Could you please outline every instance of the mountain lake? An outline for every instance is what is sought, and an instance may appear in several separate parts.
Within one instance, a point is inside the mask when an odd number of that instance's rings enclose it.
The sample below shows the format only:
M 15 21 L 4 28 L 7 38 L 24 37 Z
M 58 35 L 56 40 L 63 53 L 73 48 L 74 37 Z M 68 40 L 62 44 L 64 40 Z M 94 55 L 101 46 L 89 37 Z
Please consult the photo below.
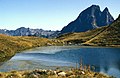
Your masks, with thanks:
M 80 63 L 80 60 L 82 60 L 82 64 L 85 65 L 90 65 L 95 67 L 94 71 L 104 73 L 110 75 L 112 75 L 118 78 L 120 78 L 120 48 L 98 47 L 94 47 L 72 46 L 49 46 L 47 47 L 40 47 L 23 51 L 20 53 L 18 53 L 9 60 L 8 61 L 3 63 L 0 67 L 0 71 L 5 72 L 5 71 L 18 70 L 23 70 L 44 69 L 55 69 L 59 67 L 64 69 L 68 69 L 72 67 L 76 67 L 76 65 Z

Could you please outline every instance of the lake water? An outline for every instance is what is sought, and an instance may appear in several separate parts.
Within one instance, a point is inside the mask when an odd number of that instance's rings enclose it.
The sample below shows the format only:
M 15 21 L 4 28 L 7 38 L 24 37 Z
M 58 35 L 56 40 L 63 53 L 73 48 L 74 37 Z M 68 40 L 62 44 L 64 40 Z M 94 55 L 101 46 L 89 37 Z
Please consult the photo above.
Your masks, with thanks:
M 57 67 L 55 66 L 65 67 L 67 67 L 66 68 L 70 66 L 70 67 L 74 67 L 76 66 L 76 62 L 79 63 L 81 58 L 82 58 L 84 66 L 85 65 L 91 65 L 95 66 L 95 71 L 104 73 L 115 76 L 115 77 L 120 78 L 120 48 L 105 48 L 93 47 L 89 47 L 71 46 L 49 46 L 47 47 L 41 47 L 28 50 L 22 52 L 17 54 L 8 61 L 6 62 L 1 66 L 0 67 L 0 71 L 20 70 L 32 69 L 36 69 L 40 68 L 45 69 L 51 69 Z

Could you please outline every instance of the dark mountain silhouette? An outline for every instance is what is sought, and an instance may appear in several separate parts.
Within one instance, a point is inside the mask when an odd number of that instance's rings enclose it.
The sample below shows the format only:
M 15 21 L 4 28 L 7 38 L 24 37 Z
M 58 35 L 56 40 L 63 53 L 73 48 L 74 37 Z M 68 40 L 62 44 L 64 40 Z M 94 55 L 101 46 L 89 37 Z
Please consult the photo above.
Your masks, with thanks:
M 104 26 L 111 24 L 114 20 L 114 19 L 110 13 L 107 7 L 102 11 L 101 11 L 99 6 L 97 5 L 93 5 L 89 7 L 80 13 L 80 14 L 75 21 L 73 21 L 66 26 L 61 30 L 61 34 L 73 32 L 84 32 L 88 30 L 94 29 L 99 27 Z

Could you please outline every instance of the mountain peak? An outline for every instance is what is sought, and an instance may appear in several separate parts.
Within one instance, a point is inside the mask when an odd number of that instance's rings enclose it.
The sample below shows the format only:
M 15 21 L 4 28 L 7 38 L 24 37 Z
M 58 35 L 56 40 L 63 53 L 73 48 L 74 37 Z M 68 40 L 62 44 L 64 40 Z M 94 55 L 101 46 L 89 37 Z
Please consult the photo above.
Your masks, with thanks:
M 102 11 L 105 12 L 109 12 L 108 8 L 107 7 Z
M 116 20 L 116 21 L 120 21 L 120 14 L 119 14 L 117 19 Z
M 101 10 L 100 9 L 99 5 L 93 5 L 87 8 L 88 9 L 97 10 Z
M 76 20 L 74 21 L 73 21 L 66 26 L 61 30 L 61 34 L 65 33 L 76 32 L 83 32 L 93 29 L 103 26 L 105 26 L 111 24 L 114 20 L 114 19 L 110 13 L 109 12 L 107 7 L 102 11 L 104 12 L 101 11 L 99 5 L 92 5 L 80 13 Z
M 120 13 L 118 17 L 120 20 Z
M 99 5 L 92 5 L 89 7 L 99 7 Z

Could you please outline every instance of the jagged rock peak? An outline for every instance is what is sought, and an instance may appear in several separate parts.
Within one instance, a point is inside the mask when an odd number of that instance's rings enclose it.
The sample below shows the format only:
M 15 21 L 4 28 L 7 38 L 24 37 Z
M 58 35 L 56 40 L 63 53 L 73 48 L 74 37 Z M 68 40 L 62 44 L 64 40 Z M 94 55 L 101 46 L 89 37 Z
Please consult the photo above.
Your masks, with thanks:
M 81 12 L 82 13 L 85 11 L 89 10 L 89 12 L 93 12 L 96 11 L 96 10 L 101 12 L 100 9 L 99 5 L 93 5 L 89 7 Z
M 120 14 L 119 14 L 117 19 L 115 20 L 120 20 Z
M 103 26 L 105 26 L 111 24 L 114 20 L 114 19 L 110 13 L 107 7 L 102 11 L 100 9 L 99 5 L 93 5 L 89 7 L 81 12 L 77 18 L 77 19 L 71 22 L 61 30 L 61 34 L 75 32 L 83 32 L 93 29 Z
M 107 7 L 102 11 L 105 12 L 109 12 L 108 8 Z
M 90 6 L 91 8 L 95 8 L 100 9 L 99 5 L 94 5 Z M 88 8 L 89 8 L 90 7 L 88 7 Z

